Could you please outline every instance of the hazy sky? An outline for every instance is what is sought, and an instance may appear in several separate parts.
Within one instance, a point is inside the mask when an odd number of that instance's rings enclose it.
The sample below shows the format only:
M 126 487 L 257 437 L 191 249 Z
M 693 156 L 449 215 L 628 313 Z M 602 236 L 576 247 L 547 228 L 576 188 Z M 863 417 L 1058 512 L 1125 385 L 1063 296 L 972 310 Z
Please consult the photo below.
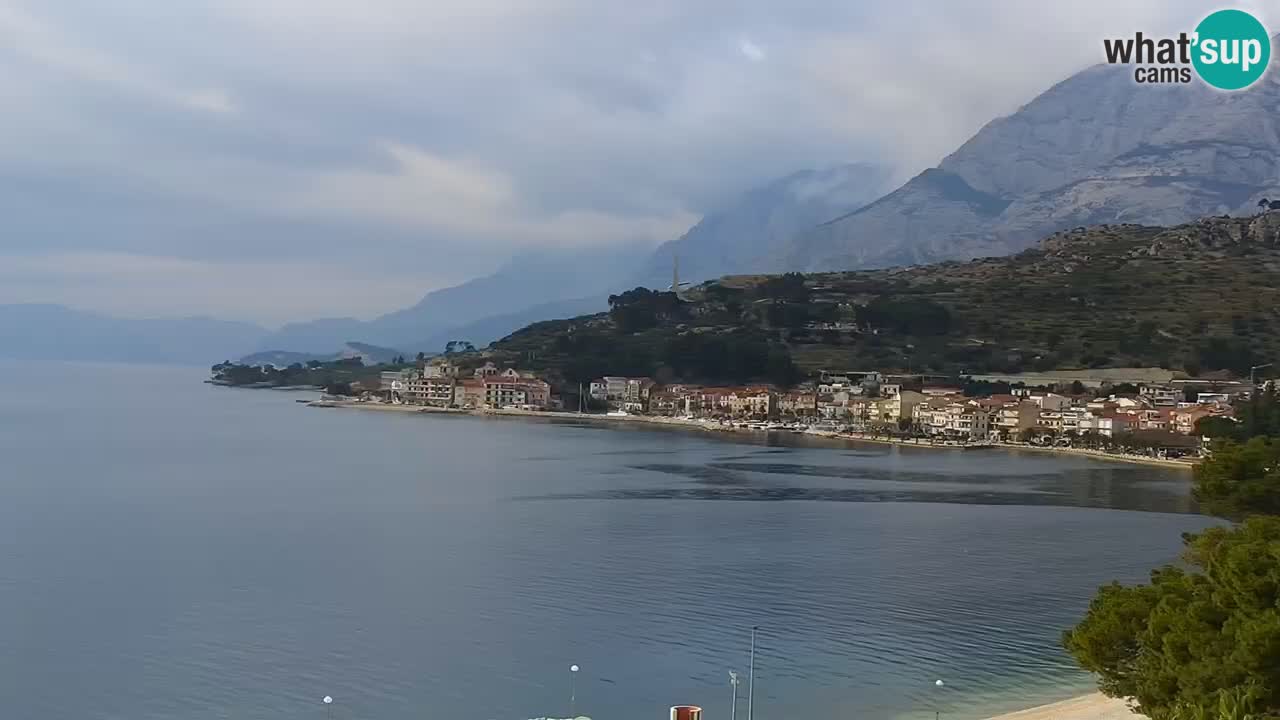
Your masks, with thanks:
M 855 0 L 550 0 L 498 2 L 491 0 L 0 0 L 0 302 L 54 302 L 126 316 L 206 314 L 268 323 L 338 314 L 367 317 L 411 303 L 426 291 L 488 272 L 515 251 L 544 246 L 660 242 L 677 236 L 719 200 L 763 181 L 803 168 L 867 159 L 888 163 L 904 177 L 936 162 L 990 119 L 1010 112 L 1068 74 L 1100 60 L 1103 34 L 1187 30 L 1207 11 L 1232 4 L 1157 0 L 1050 2 L 1011 0 L 859 2 Z M 1243 3 L 1269 23 L 1273 3 Z

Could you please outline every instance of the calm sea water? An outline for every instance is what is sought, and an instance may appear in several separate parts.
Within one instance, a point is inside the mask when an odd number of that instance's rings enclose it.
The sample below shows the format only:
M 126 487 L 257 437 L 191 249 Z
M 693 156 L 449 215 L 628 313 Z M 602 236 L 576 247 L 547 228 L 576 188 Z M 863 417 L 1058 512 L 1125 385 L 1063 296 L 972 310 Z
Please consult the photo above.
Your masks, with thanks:
M 463 718 L 513 720 L 570 712 L 570 663 L 578 663 L 576 711 L 600 719 L 657 720 L 675 703 L 702 704 L 709 720 L 729 716 L 728 670 L 747 673 L 749 626 L 759 625 L 754 715 L 762 720 L 785 718 L 960 718 L 1073 694 L 1089 686 L 1058 648 L 1059 633 L 1079 617 L 1096 585 L 1114 579 L 1142 581 L 1150 567 L 1176 558 L 1180 533 L 1208 524 L 1190 511 L 1185 473 L 1142 466 L 1008 452 L 777 445 L 761 440 L 544 422 L 309 409 L 293 401 L 305 394 L 209 388 L 192 369 L 0 364 L 0 702 L 12 718 L 325 718 L 321 696 L 334 696 L 333 718 Z M 746 683 L 737 710 L 746 718 Z

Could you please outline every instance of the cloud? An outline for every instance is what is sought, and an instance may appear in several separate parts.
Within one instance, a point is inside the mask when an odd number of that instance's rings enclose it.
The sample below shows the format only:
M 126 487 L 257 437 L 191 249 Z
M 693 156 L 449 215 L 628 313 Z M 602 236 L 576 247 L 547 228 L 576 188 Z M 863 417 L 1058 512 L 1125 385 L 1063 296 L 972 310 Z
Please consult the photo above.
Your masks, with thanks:
M 597 245 L 631 241 L 655 244 L 679 234 L 697 220 L 698 216 L 678 210 L 664 216 L 643 215 L 632 217 L 584 209 L 547 212 L 523 203 L 510 176 L 462 161 L 444 158 L 421 149 L 393 142 L 382 142 L 379 149 L 392 161 L 391 167 L 381 170 L 345 170 L 314 175 L 273 203 L 304 216 L 338 214 L 417 227 L 457 242 L 496 242 L 526 246 Z
M 761 61 L 765 59 L 765 51 L 758 45 L 748 38 L 742 38 L 739 42 L 739 49 L 743 56 L 750 60 L 757 62 Z
M 222 113 L 232 110 L 231 102 L 224 91 L 206 89 L 191 91 L 165 83 L 144 66 L 129 63 L 86 44 L 80 44 L 23 9 L 16 3 L 0 0 L 0 40 L 8 51 L 30 62 L 85 82 L 105 86 L 145 98 L 201 110 Z
M 351 303 L 388 310 L 439 283 L 459 282 L 500 264 L 514 253 L 540 247 L 652 243 L 678 236 L 703 213 L 743 190 L 798 169 L 862 160 L 887 162 L 902 178 L 936 162 L 992 118 L 1011 112 L 1057 81 L 1101 58 L 1100 38 L 1106 33 L 1161 32 L 1187 28 L 1204 13 L 1203 3 L 1186 0 L 1091 1 L 1055 6 L 1018 0 L 841 2 L 834 0 L 656 0 L 641 4 L 610 0 L 439 0 L 196 0 L 158 5 L 152 0 L 0 0 L 0 98 L 7 115 L 0 138 L 0 209 L 7 221 L 0 256 L 164 258 L 190 263 L 191 286 L 169 282 L 165 267 L 138 261 L 142 271 L 98 276 L 94 283 L 115 283 L 131 312 L 161 314 L 177 306 L 233 315 L 247 311 L 241 267 L 265 297 L 287 258 L 345 289 Z M 38 284 L 9 272 L 5 298 L 21 286 L 44 300 L 85 300 L 75 275 L 44 272 Z M 291 279 L 291 309 L 301 319 L 333 312 L 334 299 Z M 384 290 L 378 279 L 411 285 L 419 291 Z M 135 281 L 157 292 L 129 294 Z

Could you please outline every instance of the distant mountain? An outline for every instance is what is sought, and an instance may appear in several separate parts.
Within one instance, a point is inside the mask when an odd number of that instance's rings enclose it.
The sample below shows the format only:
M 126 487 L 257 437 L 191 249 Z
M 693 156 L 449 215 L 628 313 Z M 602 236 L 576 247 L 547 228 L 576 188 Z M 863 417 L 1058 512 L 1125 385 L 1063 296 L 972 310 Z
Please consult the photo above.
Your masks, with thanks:
M 481 346 L 528 322 L 509 325 L 500 319 L 542 306 L 597 296 L 603 298 L 622 281 L 650 251 L 644 247 L 609 247 L 540 250 L 517 255 L 493 274 L 426 294 L 416 305 L 365 322 L 348 317 L 289 324 L 262 340 L 258 349 L 313 353 L 331 353 L 335 347 L 353 339 L 373 344 L 401 348 L 408 352 L 438 352 L 444 348 L 438 339 L 467 339 Z
M 1280 191 L 1280 76 L 1272 72 L 1251 89 L 1236 93 L 1220 92 L 1203 85 L 1141 85 L 1134 82 L 1129 68 L 1097 65 L 1059 83 L 1010 116 L 994 120 L 943 161 L 879 200 L 797 236 L 772 262 L 776 267 L 814 271 L 882 267 L 1007 254 L 1026 248 L 1050 232 L 1071 227 L 1118 222 L 1170 225 L 1205 216 L 1251 211 L 1259 198 Z
M 265 329 L 249 323 L 223 321 L 200 317 L 173 319 L 120 319 L 49 304 L 0 305 L 0 357 L 24 359 L 189 364 L 205 365 L 230 357 L 235 357 L 255 347 L 269 332 Z
M 726 206 L 707 215 L 680 238 L 664 243 L 652 255 L 637 283 L 652 288 L 668 287 L 672 274 L 673 256 L 678 256 L 681 280 L 695 282 L 731 274 L 780 270 L 776 255 L 797 234 L 861 207 L 890 189 L 892 177 L 888 168 L 866 163 L 855 163 L 819 170 L 800 171 L 743 193 Z
M 443 349 L 450 340 L 464 340 L 472 343 L 478 347 L 482 347 L 534 322 L 569 318 L 603 311 L 607 309 L 607 295 L 595 296 L 540 304 L 512 313 L 488 317 L 463 325 L 445 330 L 429 337 L 413 346 Z
M 722 209 L 708 215 L 682 237 L 664 244 L 656 252 L 644 247 L 583 248 L 533 251 L 518 255 L 493 274 L 427 294 L 416 305 L 366 322 L 351 318 L 334 318 L 289 324 L 264 339 L 259 349 L 264 352 L 284 351 L 326 358 L 334 347 L 352 338 L 411 351 L 439 352 L 449 340 L 467 340 L 481 347 L 534 321 L 565 318 L 606 309 L 606 296 L 638 286 L 664 287 L 670 283 L 673 252 L 679 255 L 682 280 L 698 280 L 759 269 L 784 241 L 796 233 L 855 208 L 885 192 L 891 176 L 885 168 L 867 164 L 847 164 L 824 170 L 804 170 L 747 192 Z

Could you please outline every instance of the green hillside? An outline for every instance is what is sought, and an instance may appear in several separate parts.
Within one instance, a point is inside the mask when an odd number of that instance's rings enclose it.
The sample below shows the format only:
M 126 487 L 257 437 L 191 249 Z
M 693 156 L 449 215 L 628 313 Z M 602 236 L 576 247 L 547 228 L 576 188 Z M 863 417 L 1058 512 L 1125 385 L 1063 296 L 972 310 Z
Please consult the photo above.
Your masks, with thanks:
M 664 381 L 737 382 L 764 380 L 784 384 L 818 368 L 947 373 L 1009 372 L 1071 368 L 1158 366 L 1197 374 L 1223 370 L 1246 375 L 1250 365 L 1280 359 L 1280 211 L 1247 218 L 1211 218 L 1170 228 L 1110 224 L 1058 233 L 1015 256 L 874 271 L 727 277 L 675 294 L 636 289 L 611 298 L 610 312 L 531 325 L 493 344 L 488 353 L 574 383 L 608 374 L 653 376 Z

